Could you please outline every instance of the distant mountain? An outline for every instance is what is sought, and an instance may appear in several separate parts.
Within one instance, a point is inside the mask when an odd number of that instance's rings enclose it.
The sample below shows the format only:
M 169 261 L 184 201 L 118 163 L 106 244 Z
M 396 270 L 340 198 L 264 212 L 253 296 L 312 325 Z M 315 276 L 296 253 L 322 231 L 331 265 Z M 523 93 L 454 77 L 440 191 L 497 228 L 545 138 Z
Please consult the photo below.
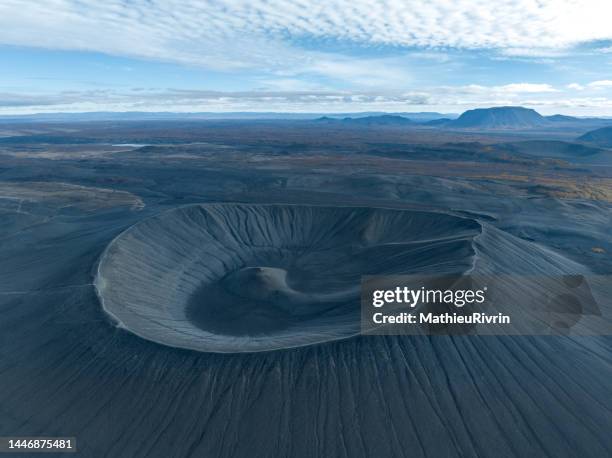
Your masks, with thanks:
M 166 112 L 100 112 L 66 113 L 45 113 L 22 115 L 0 115 L 0 123 L 31 123 L 96 122 L 119 121 L 192 121 L 215 120 L 260 120 L 285 121 L 312 120 L 322 117 L 333 119 L 343 119 L 348 117 L 353 119 L 375 117 L 389 115 L 412 119 L 417 122 L 426 122 L 434 119 L 445 118 L 455 119 L 458 115 L 452 114 L 444 114 L 433 112 L 397 113 L 390 114 L 383 112 L 329 113 L 331 114 L 317 113 L 250 112 L 194 112 L 188 113 Z
M 221 120 L 311 120 L 322 114 L 300 113 L 253 112 L 228 112 L 224 113 L 204 112 L 179 113 L 175 112 L 100 112 L 66 113 L 45 113 L 22 115 L 0 115 L 0 123 L 34 123 L 45 122 L 52 123 L 75 122 L 143 121 L 198 121 Z
M 579 142 L 580 141 L 596 144 L 595 145 L 606 147 L 612 147 L 612 126 L 597 129 L 586 133 L 578 138 Z
M 452 119 L 446 118 L 438 118 L 440 119 L 435 119 L 428 121 L 424 123 L 425 125 L 434 126 L 442 126 L 447 125 L 450 121 L 451 123 Z
M 315 120 L 316 121 L 322 123 L 326 123 L 349 126 L 397 126 L 412 125 L 416 123 L 408 118 L 397 115 L 384 114 L 386 115 L 358 117 L 354 118 L 350 117 L 346 117 L 342 119 L 333 118 L 328 116 L 321 117 Z
M 505 107 L 499 107 L 469 110 L 465 112 L 457 119 L 446 124 L 445 127 L 458 128 L 491 129 L 522 129 L 538 127 L 544 127 L 551 122 L 534 110 L 522 107 L 517 107 L 507 106 Z
M 387 115 L 374 116 L 370 116 L 357 118 L 346 118 L 342 121 L 355 124 L 362 125 L 403 125 L 414 124 L 414 121 L 408 118 L 402 116 L 385 114 Z
M 576 117 L 557 114 L 555 115 L 545 117 L 550 123 L 552 128 L 558 128 L 577 129 L 587 131 L 603 127 L 612 125 L 612 119 L 607 118 L 585 117 Z
M 557 114 L 549 116 L 545 116 L 546 119 L 553 122 L 580 122 L 581 120 L 582 119 L 576 117 L 558 114 Z
M 336 119 L 351 118 L 356 118 L 375 117 L 387 115 L 398 116 L 409 119 L 413 121 L 422 123 L 443 118 L 451 119 L 455 119 L 460 115 L 451 113 L 425 112 L 396 112 L 392 113 L 384 112 L 363 112 L 359 113 L 344 113 L 327 114 L 323 116 Z
M 400 113 L 394 113 L 408 118 L 414 121 L 421 122 L 426 122 L 436 120 L 445 119 L 449 120 L 458 118 L 458 114 L 450 113 L 426 112 L 404 112 Z

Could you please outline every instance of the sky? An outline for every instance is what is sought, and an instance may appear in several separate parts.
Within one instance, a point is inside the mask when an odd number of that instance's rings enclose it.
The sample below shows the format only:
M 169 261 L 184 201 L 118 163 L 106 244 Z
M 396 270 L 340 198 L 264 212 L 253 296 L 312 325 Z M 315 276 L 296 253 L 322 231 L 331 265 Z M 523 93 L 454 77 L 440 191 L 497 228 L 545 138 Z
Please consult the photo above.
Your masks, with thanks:
M 545 114 L 612 115 L 612 0 L 169 0 L 0 0 L 0 114 L 107 111 L 235 112 L 345 112 L 378 111 L 396 112 L 429 111 L 456 113 L 475 107 L 523 105 Z

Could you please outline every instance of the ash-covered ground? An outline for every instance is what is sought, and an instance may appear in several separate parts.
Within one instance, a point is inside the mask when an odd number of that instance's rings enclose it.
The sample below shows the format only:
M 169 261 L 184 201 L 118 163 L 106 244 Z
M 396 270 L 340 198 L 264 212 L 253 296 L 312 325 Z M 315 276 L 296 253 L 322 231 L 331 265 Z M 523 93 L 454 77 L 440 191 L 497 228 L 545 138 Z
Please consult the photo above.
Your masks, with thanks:
M 311 122 L 145 122 L 1 125 L 0 158 L 0 436 L 75 436 L 80 456 L 332 457 L 507 456 L 599 457 L 612 455 L 612 338 L 600 336 L 358 336 L 351 303 L 360 274 L 460 270 L 475 264 L 498 273 L 611 275 L 612 152 L 569 141 L 567 132 L 483 134 L 381 126 L 350 128 Z M 603 282 L 597 297 L 609 299 L 612 284 Z M 599 304 L 604 314 L 611 311 L 609 300 Z M 211 300 L 217 309 L 198 309 Z M 201 286 L 207 278 L 224 279 Z

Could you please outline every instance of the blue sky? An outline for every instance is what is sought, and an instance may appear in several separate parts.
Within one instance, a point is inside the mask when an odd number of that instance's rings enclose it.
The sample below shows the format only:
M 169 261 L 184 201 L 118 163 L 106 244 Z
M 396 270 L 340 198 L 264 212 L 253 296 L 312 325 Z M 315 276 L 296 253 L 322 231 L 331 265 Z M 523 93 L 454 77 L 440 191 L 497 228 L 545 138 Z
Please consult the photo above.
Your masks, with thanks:
M 427 111 L 458 112 L 478 106 L 526 105 L 546 114 L 612 115 L 612 3 L 607 0 L 378 0 L 230 0 L 104 0 L 39 0 L 35 2 L 0 0 L 0 113 L 107 111 L 279 111 L 294 112 Z

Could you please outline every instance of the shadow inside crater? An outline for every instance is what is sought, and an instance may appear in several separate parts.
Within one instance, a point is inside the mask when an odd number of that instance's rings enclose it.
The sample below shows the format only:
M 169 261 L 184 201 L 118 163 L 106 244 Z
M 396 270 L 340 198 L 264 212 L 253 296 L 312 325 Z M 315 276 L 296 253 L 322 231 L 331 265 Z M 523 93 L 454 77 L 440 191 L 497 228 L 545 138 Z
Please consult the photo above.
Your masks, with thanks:
M 229 274 L 217 282 L 202 284 L 189 299 L 186 308 L 186 316 L 189 321 L 200 329 L 217 334 L 231 336 L 263 336 L 294 328 L 298 328 L 306 322 L 320 320 L 337 316 L 359 313 L 359 295 L 351 291 L 323 296 L 319 294 L 300 291 L 293 289 L 288 280 L 288 271 L 278 267 L 244 267 Z

